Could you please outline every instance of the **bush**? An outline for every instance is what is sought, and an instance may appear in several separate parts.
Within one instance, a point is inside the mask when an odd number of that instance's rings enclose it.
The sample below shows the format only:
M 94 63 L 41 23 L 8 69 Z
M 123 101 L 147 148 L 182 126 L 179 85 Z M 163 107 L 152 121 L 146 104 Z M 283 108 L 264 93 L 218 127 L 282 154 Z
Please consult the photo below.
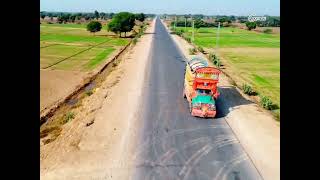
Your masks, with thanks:
M 251 86 L 247 84 L 243 84 L 243 88 L 242 86 L 243 90 L 243 92 L 246 94 L 250 95 L 254 94 L 254 92 Z
M 191 43 L 191 38 L 189 37 L 184 36 L 184 38 L 187 42 Z
M 268 34 L 272 33 L 272 29 L 268 29 L 270 28 L 263 30 L 264 33 Z
M 189 54 L 192 55 L 196 54 L 197 50 L 194 48 L 190 48 L 189 50 Z
M 173 30 L 173 33 L 177 35 L 182 37 L 184 32 L 184 31 L 180 29 L 181 30 Z
M 100 31 L 102 28 L 102 24 L 100 22 L 96 21 L 91 21 L 91 22 L 87 24 L 87 31 L 90 31 L 91 33 L 95 33 Z
M 199 45 L 198 50 L 199 52 L 204 53 L 205 52 L 203 48 L 200 46 Z
M 220 59 L 216 58 L 214 62 L 215 65 L 219 68 L 221 66 L 221 62 Z
M 93 93 L 93 91 L 91 90 L 89 90 L 84 93 L 88 96 L 91 96 Z
M 182 32 L 180 31 L 175 31 L 175 34 L 179 36 L 183 35 L 182 34 Z
M 219 68 L 221 66 L 221 62 L 219 58 L 218 57 L 214 55 L 213 58 L 213 64 L 217 66 Z
M 261 96 L 261 102 L 260 102 L 263 107 L 264 108 L 268 110 L 272 110 L 273 104 L 273 103 L 269 97 L 265 96 Z
M 216 55 L 214 53 L 210 53 L 209 55 L 209 59 L 212 61 L 214 61 L 216 59 Z
M 213 53 L 210 53 L 209 56 L 209 60 L 211 60 L 215 66 L 220 67 L 221 66 L 221 62 L 219 58 Z
M 136 44 L 138 40 L 137 41 L 137 37 L 135 37 L 134 39 L 133 37 L 132 43 L 135 44 Z
M 246 22 L 245 25 L 246 23 L 246 27 L 247 27 L 250 32 L 251 30 L 256 28 L 256 22 Z
M 73 112 L 68 112 L 65 116 L 64 120 L 65 122 L 66 123 L 73 119 L 74 119 L 75 115 Z

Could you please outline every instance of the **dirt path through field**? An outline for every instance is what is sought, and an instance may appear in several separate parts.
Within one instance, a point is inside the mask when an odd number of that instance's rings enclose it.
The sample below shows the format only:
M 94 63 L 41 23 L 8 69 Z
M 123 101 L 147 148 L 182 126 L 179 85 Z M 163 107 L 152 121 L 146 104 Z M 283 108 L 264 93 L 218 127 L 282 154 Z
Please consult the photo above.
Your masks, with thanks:
M 146 68 L 150 48 L 153 37 L 154 27 L 154 22 L 152 22 L 146 33 L 132 49 L 123 56 L 122 60 L 105 80 L 100 87 L 94 89 L 94 93 L 88 98 L 84 99 L 81 106 L 76 110 L 74 119 L 63 126 L 60 136 L 54 141 L 45 145 L 41 142 L 40 154 L 41 166 L 41 179 L 46 180 L 57 179 L 61 180 L 66 179 L 70 180 L 75 179 L 129 179 L 129 175 L 131 171 L 129 158 L 135 145 L 134 139 L 137 134 L 139 126 L 138 115 L 139 117 L 139 106 Z

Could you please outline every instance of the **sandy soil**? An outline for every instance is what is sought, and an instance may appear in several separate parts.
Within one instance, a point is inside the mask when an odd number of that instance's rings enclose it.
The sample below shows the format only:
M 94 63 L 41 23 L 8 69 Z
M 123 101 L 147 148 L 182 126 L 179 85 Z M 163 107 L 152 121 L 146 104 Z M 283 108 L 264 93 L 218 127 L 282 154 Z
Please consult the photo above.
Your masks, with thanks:
M 40 70 L 40 111 L 50 106 L 56 102 L 60 99 L 66 96 L 72 92 L 83 80 L 86 76 L 86 73 L 82 72 L 67 71 L 57 70 Z
M 280 180 L 280 129 L 279 124 L 273 118 L 271 114 L 252 102 L 251 104 L 241 105 L 231 109 L 227 116 L 225 118 L 228 123 L 238 138 L 240 142 L 265 180 Z M 183 39 L 176 35 L 171 35 L 183 53 L 187 58 L 191 57 L 188 52 L 188 49 L 193 47 Z M 233 86 L 227 76 L 226 77 L 223 73 L 220 77 L 219 86 Z M 226 96 L 234 103 L 237 101 L 241 101 L 241 97 L 234 96 L 232 93 Z M 249 98 L 240 91 L 238 92 L 245 98 L 249 100 Z M 199 55 L 204 57 L 203 53 Z
M 122 60 L 108 76 L 101 86 L 94 89 L 94 93 L 83 100 L 82 106 L 75 110 L 76 118 L 63 126 L 61 134 L 55 141 L 45 145 L 41 142 L 40 152 L 41 171 L 40 175 L 41 179 L 46 180 L 57 179 L 61 180 L 66 179 L 70 180 L 75 179 L 129 179 L 130 171 L 130 154 L 132 154 L 135 143 L 132 139 L 136 139 L 139 126 L 138 118 L 141 92 L 144 82 L 144 76 L 146 72 L 146 66 L 152 40 L 153 34 L 145 34 L 132 49 L 123 56 Z M 154 32 L 154 21 L 146 32 Z

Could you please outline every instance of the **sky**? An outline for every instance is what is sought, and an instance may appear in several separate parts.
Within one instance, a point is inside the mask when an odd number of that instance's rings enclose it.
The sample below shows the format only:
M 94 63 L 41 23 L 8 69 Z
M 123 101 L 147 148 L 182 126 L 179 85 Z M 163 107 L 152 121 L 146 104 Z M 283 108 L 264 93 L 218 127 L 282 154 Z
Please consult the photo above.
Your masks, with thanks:
M 233 15 L 244 16 L 253 15 L 260 16 L 267 15 L 280 16 L 280 0 L 152 0 L 82 0 L 40 0 L 40 11 L 72 12 L 92 12 L 95 10 L 108 13 L 112 12 L 116 13 L 122 11 L 126 11 L 136 13 L 140 12 L 144 13 L 163 14 L 193 14 L 216 15 Z

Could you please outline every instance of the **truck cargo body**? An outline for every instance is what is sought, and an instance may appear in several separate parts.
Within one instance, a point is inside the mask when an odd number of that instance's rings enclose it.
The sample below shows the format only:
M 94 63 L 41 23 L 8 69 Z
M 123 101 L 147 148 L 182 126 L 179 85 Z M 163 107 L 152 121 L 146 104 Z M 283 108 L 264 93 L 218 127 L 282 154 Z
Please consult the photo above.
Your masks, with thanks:
M 194 58 L 189 61 L 186 66 L 184 84 L 184 89 L 183 91 L 184 97 L 188 99 L 190 112 L 192 116 L 207 117 L 215 117 L 216 114 L 215 99 L 218 99 L 219 93 L 217 89 L 217 85 L 220 71 L 213 67 L 208 67 L 207 61 L 200 58 Z

